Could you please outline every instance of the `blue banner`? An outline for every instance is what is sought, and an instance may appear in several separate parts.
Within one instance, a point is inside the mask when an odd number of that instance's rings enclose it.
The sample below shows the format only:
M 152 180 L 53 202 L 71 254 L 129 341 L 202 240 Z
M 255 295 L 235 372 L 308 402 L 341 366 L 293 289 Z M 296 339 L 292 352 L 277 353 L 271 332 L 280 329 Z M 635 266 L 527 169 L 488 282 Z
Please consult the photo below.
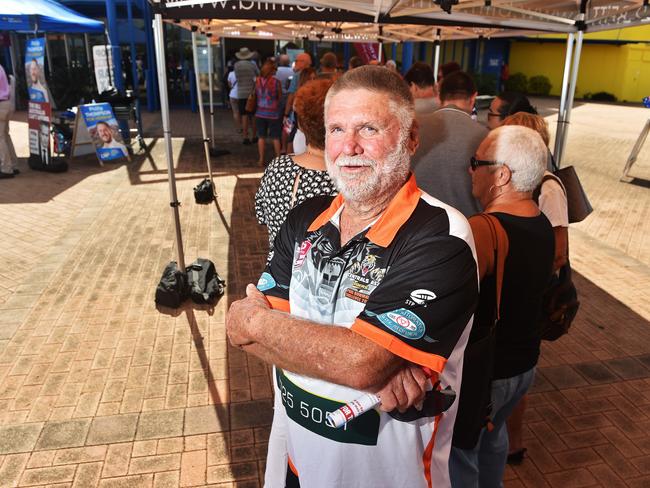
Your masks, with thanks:
M 82 105 L 79 107 L 90 136 L 95 146 L 98 158 L 102 161 L 108 161 L 128 157 L 127 149 L 122 140 L 118 123 L 114 115 L 111 105 L 107 103 L 92 104 Z
M 26 43 L 25 68 L 26 77 L 28 88 L 28 92 L 30 101 L 35 102 L 49 103 L 50 99 L 46 80 L 44 67 L 45 51 L 45 38 L 35 38 L 33 39 L 28 39 Z

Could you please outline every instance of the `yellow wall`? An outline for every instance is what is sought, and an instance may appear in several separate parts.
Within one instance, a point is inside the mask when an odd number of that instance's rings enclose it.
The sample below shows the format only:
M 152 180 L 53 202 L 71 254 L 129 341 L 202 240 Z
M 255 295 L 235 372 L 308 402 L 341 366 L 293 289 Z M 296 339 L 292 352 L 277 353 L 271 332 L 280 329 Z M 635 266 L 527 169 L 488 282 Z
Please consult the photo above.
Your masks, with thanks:
M 650 95 L 650 44 L 627 44 L 623 45 L 587 44 L 583 45 L 576 91 L 576 96 L 581 97 L 586 93 L 594 93 L 602 91 L 613 93 L 620 101 L 639 101 L 644 96 Z M 564 63 L 566 43 L 551 43 L 519 42 L 513 41 L 511 45 L 509 65 L 510 73 L 522 72 L 528 76 L 543 75 L 548 77 L 552 85 L 551 95 L 560 95 Z

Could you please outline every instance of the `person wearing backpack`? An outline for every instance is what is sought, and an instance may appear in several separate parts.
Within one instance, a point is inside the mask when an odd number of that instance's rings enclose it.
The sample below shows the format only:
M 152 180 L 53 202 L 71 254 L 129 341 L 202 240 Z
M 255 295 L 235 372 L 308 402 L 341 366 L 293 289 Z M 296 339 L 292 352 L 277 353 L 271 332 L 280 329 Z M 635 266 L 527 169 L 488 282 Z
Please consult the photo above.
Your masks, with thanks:
M 280 155 L 280 140 L 282 129 L 281 107 L 282 95 L 282 89 L 281 82 L 274 76 L 277 70 L 275 62 L 271 60 L 267 60 L 261 69 L 260 75 L 256 80 L 255 84 L 256 106 L 255 116 L 257 125 L 258 137 L 258 150 L 259 156 L 258 165 L 264 165 L 265 142 L 266 138 L 272 140 L 276 158 Z

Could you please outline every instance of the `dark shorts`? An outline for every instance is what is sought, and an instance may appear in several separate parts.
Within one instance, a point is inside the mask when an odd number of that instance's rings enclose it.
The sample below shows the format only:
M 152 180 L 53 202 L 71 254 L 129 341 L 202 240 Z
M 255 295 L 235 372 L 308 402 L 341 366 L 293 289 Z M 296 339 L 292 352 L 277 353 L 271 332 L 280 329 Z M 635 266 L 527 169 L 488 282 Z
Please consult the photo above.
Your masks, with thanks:
M 239 110 L 240 115 L 253 115 L 253 113 L 246 111 L 246 105 L 248 98 L 243 98 L 245 99 L 236 99 L 238 100 L 238 104 Z
M 257 134 L 259 138 L 274 139 L 280 139 L 281 135 L 282 127 L 282 118 L 272 119 L 257 117 L 256 118 Z

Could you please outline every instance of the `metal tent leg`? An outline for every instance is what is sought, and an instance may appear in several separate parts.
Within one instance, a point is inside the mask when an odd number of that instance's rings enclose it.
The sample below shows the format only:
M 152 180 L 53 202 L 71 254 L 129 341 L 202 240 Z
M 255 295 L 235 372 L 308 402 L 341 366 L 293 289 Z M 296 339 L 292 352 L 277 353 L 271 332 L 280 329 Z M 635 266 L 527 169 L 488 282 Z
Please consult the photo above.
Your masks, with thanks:
M 645 142 L 650 131 L 650 119 L 648 119 L 637 140 L 626 162 L 620 181 L 625 182 L 630 182 L 634 179 L 629 176 L 629 172 L 636 161 L 637 157 L 643 146 Z
M 213 88 L 214 68 L 212 47 L 211 38 L 211 34 L 208 34 L 207 39 L 208 70 L 209 72 L 209 102 L 210 120 L 211 148 L 214 149 L 215 147 L 214 118 L 214 103 Z
M 193 55 L 195 78 L 200 120 L 204 146 L 205 156 L 210 180 L 213 180 L 212 174 L 210 156 L 210 146 L 206 128 L 201 88 L 197 46 L 196 33 L 197 28 L 193 25 L 191 35 Z
M 575 37 L 575 33 L 569 33 L 567 37 L 567 42 L 563 77 L 560 102 L 557 124 L 555 142 L 554 153 L 556 161 L 559 165 L 559 161 L 561 158 L 561 143 L 565 125 L 565 117 L 566 103 L 569 86 L 569 82 L 571 70 L 571 66 Z
M 178 208 L 180 204 L 177 200 L 176 184 L 174 170 L 170 124 L 169 105 L 167 89 L 166 62 L 163 40 L 163 23 L 161 14 L 155 14 L 153 24 L 154 37 L 157 71 L 159 89 L 160 93 L 161 111 L 167 163 L 170 195 L 170 204 L 175 225 L 176 240 L 176 244 L 178 256 L 178 265 L 181 270 L 185 270 L 185 266 L 181 227 Z
M 558 154 L 556 156 L 556 165 L 560 166 L 564 152 L 568 135 L 568 126 L 570 122 L 570 118 L 573 105 L 579 68 L 584 32 L 582 31 L 578 31 L 575 46 L 575 51 L 573 57 L 573 62 L 570 85 L 568 90 L 566 106 L 564 113 L 563 122 L 564 127 L 561 134 L 559 150 Z
M 438 74 L 440 59 L 440 47 L 441 29 L 437 29 L 434 41 L 434 64 L 433 62 L 434 79 L 437 84 L 438 81 Z

